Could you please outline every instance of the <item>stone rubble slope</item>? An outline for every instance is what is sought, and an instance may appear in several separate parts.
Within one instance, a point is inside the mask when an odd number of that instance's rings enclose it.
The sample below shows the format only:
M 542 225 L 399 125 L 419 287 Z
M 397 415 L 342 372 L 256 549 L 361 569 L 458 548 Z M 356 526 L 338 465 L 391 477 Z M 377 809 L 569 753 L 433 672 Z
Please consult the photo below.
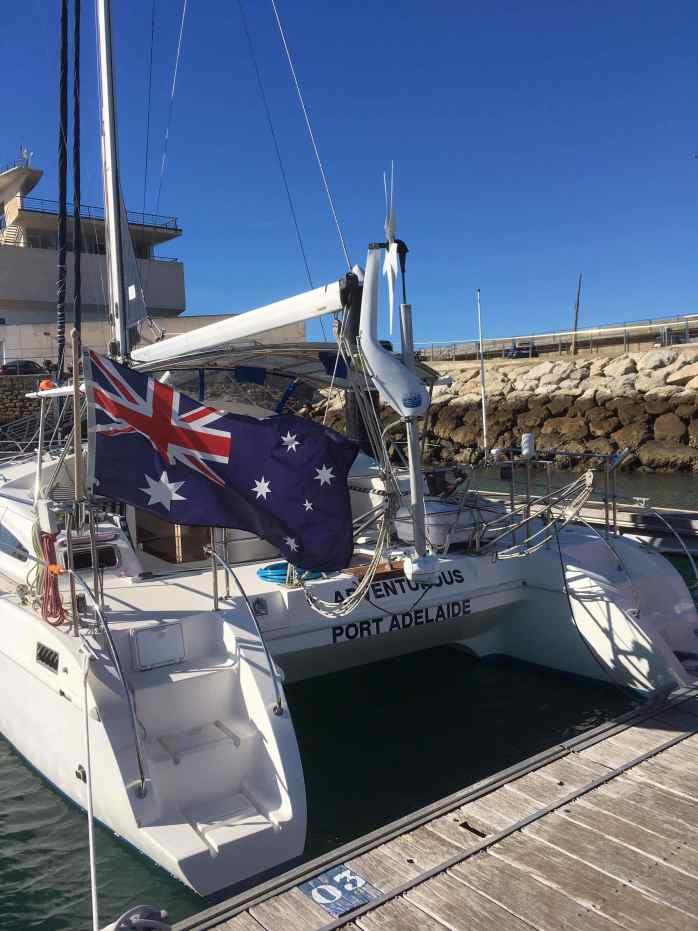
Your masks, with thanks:
M 698 346 L 671 348 L 661 348 L 609 358 L 597 357 L 488 361 L 486 371 L 488 427 L 488 443 L 491 448 L 518 446 L 522 432 L 534 433 L 538 450 L 607 453 L 629 446 L 633 454 L 625 467 L 662 471 L 687 470 L 698 472 Z M 453 378 L 452 385 L 436 385 L 426 427 L 428 456 L 433 462 L 447 461 L 474 462 L 482 456 L 481 406 L 478 363 L 443 363 L 435 364 L 441 375 Z M 340 392 L 331 401 L 327 424 L 337 429 L 345 429 Z M 386 423 L 396 418 L 384 409 L 380 416 Z M 324 410 L 325 400 L 314 406 L 314 414 Z

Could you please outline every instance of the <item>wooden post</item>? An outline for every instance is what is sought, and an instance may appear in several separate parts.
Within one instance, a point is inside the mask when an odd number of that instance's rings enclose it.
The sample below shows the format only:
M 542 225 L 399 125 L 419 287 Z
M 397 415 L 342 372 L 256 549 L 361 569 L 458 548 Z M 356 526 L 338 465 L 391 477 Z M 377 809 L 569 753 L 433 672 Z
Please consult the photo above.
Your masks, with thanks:
M 575 312 L 573 333 L 572 342 L 572 355 L 577 355 L 577 335 L 579 316 L 580 303 L 582 279 L 582 273 L 579 274 L 577 292 L 575 306 Z

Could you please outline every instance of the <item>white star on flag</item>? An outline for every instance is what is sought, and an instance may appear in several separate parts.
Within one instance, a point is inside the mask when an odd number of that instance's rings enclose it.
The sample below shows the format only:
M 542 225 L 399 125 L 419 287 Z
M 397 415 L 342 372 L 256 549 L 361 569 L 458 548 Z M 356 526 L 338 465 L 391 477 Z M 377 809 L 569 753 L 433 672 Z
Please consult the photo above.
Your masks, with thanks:
M 169 482 L 167 474 L 164 470 L 159 480 L 155 480 L 148 475 L 144 476 L 148 487 L 139 489 L 148 495 L 148 505 L 160 504 L 168 511 L 170 511 L 172 501 L 182 500 L 188 500 L 177 492 L 186 483 L 182 481 L 178 482 Z
M 294 538 L 289 537 L 285 537 L 284 544 L 293 552 L 298 551 L 298 545 Z
M 303 506 L 306 512 L 314 510 L 313 509 L 313 504 L 306 498 L 305 502 L 304 500 L 302 507 Z
M 332 467 L 328 467 L 323 463 L 322 468 L 316 470 L 317 474 L 314 479 L 320 481 L 321 486 L 325 484 L 330 485 L 332 480 L 336 476 L 334 476 Z
M 251 490 L 256 493 L 256 499 L 263 498 L 266 502 L 267 495 L 270 495 L 270 482 L 266 481 L 263 475 L 260 480 L 256 480 L 254 485 Z
M 296 451 L 296 447 L 300 445 L 300 441 L 297 440 L 297 434 L 291 434 L 289 429 L 286 435 L 282 437 L 282 442 L 285 447 L 287 452 L 293 451 L 294 452 Z

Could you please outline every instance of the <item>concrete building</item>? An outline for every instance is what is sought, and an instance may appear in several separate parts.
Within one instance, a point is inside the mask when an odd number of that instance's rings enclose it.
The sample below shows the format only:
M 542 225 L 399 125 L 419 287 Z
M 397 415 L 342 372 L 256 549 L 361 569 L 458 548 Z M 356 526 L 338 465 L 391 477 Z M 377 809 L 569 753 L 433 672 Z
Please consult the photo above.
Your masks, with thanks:
M 0 169 L 0 363 L 17 359 L 56 360 L 55 332 L 57 263 L 56 259 L 58 203 L 32 194 L 44 172 L 32 166 L 27 155 Z M 223 318 L 219 316 L 181 316 L 186 308 L 183 262 L 177 259 L 158 255 L 155 249 L 178 238 L 182 232 L 176 217 L 158 216 L 128 211 L 128 222 L 148 311 L 167 336 L 188 331 Z M 83 342 L 99 351 L 105 349 L 109 338 L 105 294 L 106 281 L 104 212 L 101 207 L 81 206 Z M 68 205 L 66 318 L 69 331 L 73 305 L 73 236 L 72 205 Z M 273 342 L 297 341 L 304 338 L 304 326 L 300 324 L 274 333 Z

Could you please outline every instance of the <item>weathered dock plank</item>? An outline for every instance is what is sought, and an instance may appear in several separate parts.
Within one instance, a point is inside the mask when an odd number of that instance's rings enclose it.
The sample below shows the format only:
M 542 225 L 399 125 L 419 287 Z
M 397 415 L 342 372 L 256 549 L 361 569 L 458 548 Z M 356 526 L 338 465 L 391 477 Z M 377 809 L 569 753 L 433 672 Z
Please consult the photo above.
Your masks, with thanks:
M 666 903 L 673 905 L 698 919 L 698 905 L 697 886 L 695 877 L 686 874 L 658 858 L 643 854 L 603 834 L 571 821 L 561 815 L 554 813 L 538 821 L 524 831 L 524 836 L 529 834 L 589 865 L 594 866 L 620 882 L 633 884 L 638 888 L 646 890 Z
M 289 873 L 292 878 L 232 900 L 228 913 L 218 906 L 203 915 L 201 923 L 183 922 L 181 930 L 272 931 L 324 931 L 340 927 L 358 931 L 461 931 L 532 931 L 615 931 L 694 931 L 698 925 L 698 702 L 695 689 L 656 703 L 594 732 L 483 783 L 385 831 L 313 869 Z
M 507 910 L 473 889 L 467 886 L 449 874 L 441 874 L 428 880 L 406 893 L 407 900 L 417 906 L 420 910 L 449 928 L 473 931 L 491 931 L 494 927 L 500 931 L 530 931 L 530 926 Z
M 266 931 L 307 931 L 307 929 L 321 927 L 327 920 L 327 914 L 322 907 L 301 892 L 296 887 L 275 897 L 270 898 L 250 908 L 249 912 Z
M 356 925 L 363 931 L 442 931 L 448 927 L 405 900 L 401 898 L 395 898 L 381 908 L 368 913 L 356 920 Z
M 580 908 L 585 908 L 618 922 L 631 931 L 669 931 L 695 931 L 695 919 L 679 910 L 628 884 L 549 845 L 519 834 L 510 836 L 491 849 L 491 855 L 531 874 L 541 882 L 556 889 L 578 904 Z
M 448 873 L 468 886 L 541 931 L 557 931 L 561 926 L 572 931 L 608 931 L 609 925 L 623 927 L 620 923 L 572 899 L 552 886 L 544 884 L 533 874 L 504 860 L 498 859 L 487 853 L 482 853 L 463 864 L 454 866 Z

